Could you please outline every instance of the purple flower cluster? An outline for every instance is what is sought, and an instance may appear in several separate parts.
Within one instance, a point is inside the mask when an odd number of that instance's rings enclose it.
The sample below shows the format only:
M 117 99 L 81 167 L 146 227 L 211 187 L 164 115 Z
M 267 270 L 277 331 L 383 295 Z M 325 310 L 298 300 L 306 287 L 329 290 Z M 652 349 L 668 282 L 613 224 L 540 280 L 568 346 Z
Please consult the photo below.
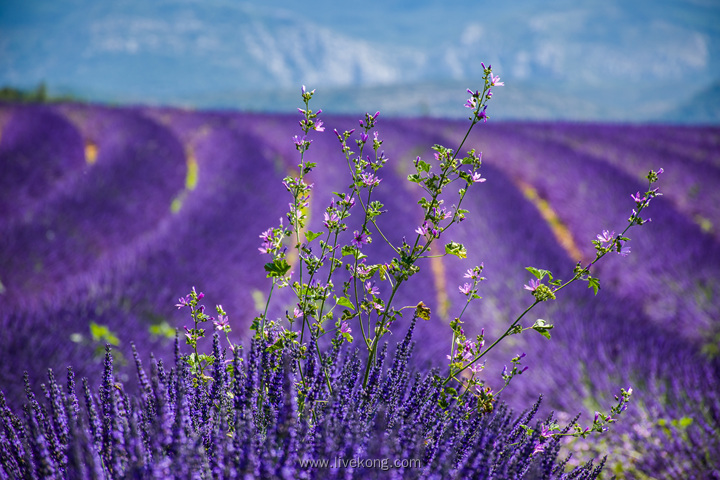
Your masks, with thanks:
M 388 346 L 382 349 L 366 388 L 361 387 L 359 354 L 334 347 L 323 358 L 331 370 L 332 384 L 327 385 L 312 351 L 303 362 L 304 375 L 311 380 L 306 389 L 298 390 L 299 375 L 291 360 L 254 342 L 244 357 L 237 348 L 229 370 L 216 333 L 213 344 L 214 368 L 209 382 L 194 381 L 176 340 L 176 365 L 168 371 L 162 361 L 153 361 L 149 376 L 134 350 L 139 392 L 130 394 L 115 377 L 111 350 L 107 348 L 101 385 L 93 392 L 84 378 L 82 393 L 77 394 L 73 369 L 68 369 L 66 388 L 59 385 L 50 369 L 43 401 L 35 396 L 27 386 L 27 403 L 22 414 L 13 413 L 0 394 L 0 478 L 367 478 L 386 473 L 394 478 L 490 478 L 597 479 L 603 464 L 587 463 L 566 472 L 567 460 L 558 460 L 559 440 L 546 440 L 541 431 L 528 436 L 521 427 L 535 420 L 539 402 L 518 416 L 501 404 L 491 413 L 477 412 L 473 402 L 442 409 L 437 405 L 440 391 L 432 375 L 411 372 L 413 320 L 406 337 L 397 345 L 391 367 L 383 368 Z M 353 468 L 323 467 L 314 462 L 341 458 L 366 460 Z M 380 469 L 372 459 L 384 460 L 388 468 Z

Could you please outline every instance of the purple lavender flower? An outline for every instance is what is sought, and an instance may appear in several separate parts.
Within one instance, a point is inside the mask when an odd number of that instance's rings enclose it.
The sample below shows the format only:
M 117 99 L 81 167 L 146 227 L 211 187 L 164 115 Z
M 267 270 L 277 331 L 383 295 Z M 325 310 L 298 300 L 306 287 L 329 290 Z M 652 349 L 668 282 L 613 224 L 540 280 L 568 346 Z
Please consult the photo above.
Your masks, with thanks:
M 152 362 L 149 381 L 137 357 L 136 363 L 142 391 L 129 394 L 113 376 L 112 357 L 108 351 L 98 395 L 90 391 L 89 382 L 84 380 L 86 407 L 74 415 L 63 415 L 66 399 L 51 377 L 45 407 L 32 397 L 27 416 L 13 413 L 0 394 L 0 422 L 4 427 L 0 470 L 17 479 L 42 475 L 66 478 L 97 478 L 172 477 L 205 478 L 260 477 L 259 472 L 283 472 L 289 478 L 326 475 L 328 471 L 309 466 L 306 460 L 322 455 L 337 459 L 363 444 L 369 458 L 381 458 L 381 452 L 393 451 L 402 459 L 418 459 L 417 468 L 440 478 L 483 478 L 491 468 L 501 478 L 509 478 L 535 461 L 548 471 L 544 478 L 556 480 L 571 474 L 578 478 L 596 479 L 601 471 L 591 463 L 575 466 L 573 472 L 557 471 L 558 449 L 542 447 L 536 436 L 530 439 L 517 425 L 531 422 L 539 406 L 538 402 L 519 418 L 499 402 L 491 411 L 476 408 L 474 396 L 464 406 L 452 404 L 445 409 L 438 408 L 439 386 L 434 383 L 432 374 L 412 372 L 410 361 L 415 316 L 388 369 L 383 368 L 388 349 L 381 349 L 365 390 L 358 386 L 360 363 L 357 353 L 343 355 L 330 367 L 331 394 L 317 368 L 313 341 L 302 369 L 315 385 L 299 406 L 297 388 L 290 365 L 280 353 L 269 350 L 267 343 L 253 342 L 243 359 L 244 349 L 233 348 L 233 359 L 228 364 L 219 348 L 218 334 L 214 334 L 212 355 L 216 360 L 205 383 L 192 376 L 187 357 L 179 356 L 169 376 L 160 362 Z M 352 478 L 365 478 L 378 472 L 360 466 Z M 352 331 L 347 322 L 342 322 L 338 334 L 349 335 Z M 284 456 L 278 456 L 271 445 L 287 445 Z M 308 412 L 315 412 L 313 428 L 308 428 Z M 257 421 L 265 422 L 262 432 L 257 429 Z M 256 405 L 266 405 L 269 409 L 260 411 Z M 471 463 L 457 460 L 471 458 Z

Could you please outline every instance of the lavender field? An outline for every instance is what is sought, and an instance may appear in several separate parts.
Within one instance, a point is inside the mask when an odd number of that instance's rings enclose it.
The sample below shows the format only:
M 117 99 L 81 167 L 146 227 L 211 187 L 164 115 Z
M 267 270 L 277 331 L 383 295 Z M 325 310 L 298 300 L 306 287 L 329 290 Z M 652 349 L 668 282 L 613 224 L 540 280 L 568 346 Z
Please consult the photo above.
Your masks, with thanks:
M 550 341 L 532 331 L 509 339 L 486 363 L 488 382 L 502 385 L 501 372 L 512 356 L 525 351 L 529 369 L 505 390 L 501 399 L 519 412 L 543 396 L 542 411 L 570 421 L 578 412 L 591 423 L 595 410 L 606 409 L 622 386 L 635 391 L 626 415 L 601 439 L 575 440 L 567 445 L 575 461 L 609 455 L 605 474 L 626 478 L 720 478 L 720 127 L 490 122 L 473 131 L 468 145 L 483 152 L 482 176 L 488 180 L 468 194 L 469 217 L 447 238 L 467 245 L 468 262 L 452 257 L 428 260 L 399 294 L 398 305 L 427 304 L 433 312 L 431 320 L 416 325 L 416 365 L 444 367 L 452 333 L 448 325 L 464 304 L 459 290 L 466 268 L 484 262 L 486 280 L 466 317 L 465 331 L 496 337 L 533 301 L 523 286 L 531 279 L 526 266 L 548 269 L 561 278 L 571 278 L 574 264 L 594 259 L 593 239 L 603 230 L 622 231 L 635 204 L 629 194 L 645 190 L 648 170 L 665 169 L 658 184 L 663 194 L 649 207 L 650 224 L 629 231 L 631 254 L 625 258 L 614 255 L 596 267 L 602 285 L 597 297 L 585 285 L 573 284 L 555 301 L 541 304 L 531 314 L 555 324 Z M 77 375 L 99 383 L 105 342 L 116 335 L 118 376 L 133 384 L 132 341 L 144 357 L 172 358 L 174 330 L 190 324 L 186 313 L 173 307 L 193 286 L 205 293 L 207 305 L 221 304 L 228 313 L 237 339 L 247 338 L 249 326 L 270 286 L 264 274 L 259 234 L 279 222 L 291 200 L 281 181 L 295 169 L 299 158 L 291 137 L 300 133 L 296 116 L 140 107 L 118 108 L 68 103 L 49 105 L 0 105 L 0 387 L 11 405 L 21 405 L 25 396 L 24 370 L 39 384 L 50 367 L 59 373 L 72 364 Z M 389 162 L 376 193 L 389 212 L 378 221 L 395 242 L 411 235 L 422 220 L 417 186 L 405 180 L 416 157 L 431 158 L 433 143 L 455 148 L 467 128 L 463 121 L 383 118 L 377 124 Z M 346 164 L 333 130 L 355 129 L 357 118 L 324 115 L 326 132 L 314 134 L 308 158 L 319 166 L 308 178 L 316 185 L 309 203 L 310 230 L 319 231 L 333 192 L 347 188 Z M 275 317 L 293 308 L 289 290 L 274 294 Z M 389 260 L 392 251 L 378 240 L 365 249 Z

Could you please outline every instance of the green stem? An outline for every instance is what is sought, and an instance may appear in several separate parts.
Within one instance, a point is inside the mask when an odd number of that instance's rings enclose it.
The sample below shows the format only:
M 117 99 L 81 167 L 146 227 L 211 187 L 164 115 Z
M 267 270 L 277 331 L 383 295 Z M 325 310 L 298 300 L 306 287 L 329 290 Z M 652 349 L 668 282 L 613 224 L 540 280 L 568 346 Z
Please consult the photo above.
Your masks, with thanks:
M 275 279 L 273 279 L 272 282 L 270 291 L 266 302 L 265 309 L 262 315 L 261 320 L 261 324 L 260 328 L 261 332 L 261 338 L 265 341 L 265 325 L 267 314 L 274 289 L 275 285 Z
M 377 322 L 378 327 L 376 327 L 375 334 L 371 345 L 368 359 L 364 375 L 363 386 L 366 388 L 369 377 L 369 373 L 375 360 L 378 345 L 380 339 L 384 333 L 384 328 L 390 306 L 399 287 L 403 282 L 399 279 L 392 291 L 382 316 Z
M 536 299 L 533 304 L 530 305 L 510 326 L 504 333 L 489 346 L 483 350 L 484 351 L 472 361 L 460 369 L 454 372 L 450 372 L 447 378 L 443 381 L 442 386 L 446 385 L 451 379 L 456 379 L 455 376 L 474 364 L 487 354 L 491 350 L 501 341 L 508 336 L 515 326 L 532 308 L 540 302 L 540 301 Z

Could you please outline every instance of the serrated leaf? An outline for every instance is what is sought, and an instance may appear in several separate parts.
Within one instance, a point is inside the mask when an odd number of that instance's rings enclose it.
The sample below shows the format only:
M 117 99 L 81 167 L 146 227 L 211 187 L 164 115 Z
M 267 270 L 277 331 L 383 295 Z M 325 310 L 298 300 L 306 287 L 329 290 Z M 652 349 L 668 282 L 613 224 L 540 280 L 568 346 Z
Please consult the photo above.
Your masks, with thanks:
M 276 259 L 275 261 L 267 263 L 264 266 L 268 278 L 275 278 L 284 276 L 290 269 L 291 267 L 285 259 Z

